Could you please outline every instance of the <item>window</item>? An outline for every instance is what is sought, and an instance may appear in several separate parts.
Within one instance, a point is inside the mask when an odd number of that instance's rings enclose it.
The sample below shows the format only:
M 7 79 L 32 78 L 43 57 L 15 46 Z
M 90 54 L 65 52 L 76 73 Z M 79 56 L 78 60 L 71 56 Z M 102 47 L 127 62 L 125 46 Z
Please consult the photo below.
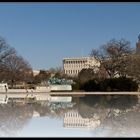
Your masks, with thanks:
M 73 75 L 75 72 L 75 70 L 73 70 Z

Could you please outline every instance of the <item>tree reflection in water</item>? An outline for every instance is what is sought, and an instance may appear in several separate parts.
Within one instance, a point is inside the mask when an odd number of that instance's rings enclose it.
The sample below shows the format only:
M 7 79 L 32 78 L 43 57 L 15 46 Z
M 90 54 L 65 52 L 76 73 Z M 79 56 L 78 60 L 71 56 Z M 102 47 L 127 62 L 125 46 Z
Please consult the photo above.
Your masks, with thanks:
M 5 105 L 0 105 L 0 136 L 14 136 L 19 132 L 17 131 L 22 130 L 25 125 L 29 123 L 29 122 L 34 116 L 34 112 L 38 113 L 40 117 L 47 116 L 51 118 L 62 118 L 64 113 L 64 112 L 68 111 L 67 107 L 69 108 L 67 103 L 53 103 L 49 104 L 48 102 L 38 102 L 34 103 L 26 104 L 21 104 L 15 103 L 13 104 L 9 103 Z M 51 107 L 54 106 L 55 106 L 55 108 Z
M 33 111 L 35 111 L 39 113 L 40 117 L 46 116 L 50 116 L 49 115 L 51 112 L 49 105 L 48 107 L 48 102 L 46 101 L 44 102 L 36 102 L 31 104 L 31 105 L 33 109 Z
M 84 97 L 75 99 L 76 103 L 76 107 L 80 115 L 84 118 L 90 118 L 94 117 L 95 113 L 98 117 L 97 117 L 101 122 L 99 128 L 102 128 L 99 132 L 97 128 L 97 131 L 93 131 L 95 137 L 95 132 L 96 132 L 96 136 L 102 136 L 102 133 L 105 132 L 107 133 L 104 133 L 104 136 L 111 137 L 116 137 L 120 136 L 127 137 L 131 137 L 140 136 L 139 132 L 140 130 L 140 103 L 138 102 L 138 98 L 135 96 L 124 96 L 112 97 L 109 101 L 108 98 L 101 96 L 93 96 L 95 97 L 87 96 L 88 97 Z
M 31 106 L 27 105 L 19 105 L 15 104 L 13 107 L 11 104 L 7 104 L 5 105 L 0 105 L 0 136 L 13 136 L 15 135 L 17 131 L 21 130 L 24 126 L 25 125 L 27 124 L 32 117 L 33 114 L 33 110 Z
M 67 112 L 72 108 L 74 108 L 75 103 L 68 102 L 70 103 L 62 102 L 52 102 L 47 105 L 49 106 L 51 111 L 49 115 L 51 118 L 55 118 L 59 119 L 63 118 L 65 113 Z

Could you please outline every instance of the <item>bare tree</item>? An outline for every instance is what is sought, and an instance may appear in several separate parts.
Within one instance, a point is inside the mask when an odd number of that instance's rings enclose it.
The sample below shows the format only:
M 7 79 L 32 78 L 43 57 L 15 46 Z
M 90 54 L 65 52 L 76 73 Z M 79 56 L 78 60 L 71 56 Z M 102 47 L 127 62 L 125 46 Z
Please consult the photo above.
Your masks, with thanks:
M 2 76 L 5 76 L 2 78 L 6 79 L 4 80 L 9 82 L 9 85 L 10 83 L 13 87 L 13 83 L 14 84 L 18 82 L 25 82 L 25 83 L 29 81 L 32 76 L 32 69 L 28 62 L 24 60 L 21 56 L 18 56 L 14 54 L 12 55 L 11 55 L 5 58 L 4 62 L 3 60 L 3 65 L 4 69 L 3 73 L 6 73 Z
M 123 39 L 119 40 L 113 39 L 108 42 L 108 43 L 101 46 L 99 50 L 92 49 L 91 54 L 90 54 L 92 58 L 94 56 L 96 60 L 100 62 L 101 65 L 99 66 L 101 67 L 105 70 L 109 77 L 114 78 L 112 77 L 119 76 L 126 76 L 126 68 L 127 60 L 126 58 L 131 54 L 133 54 L 133 50 L 134 49 L 130 48 L 130 42 Z
M 68 77 L 64 72 L 63 68 L 60 66 L 61 67 L 51 68 L 49 69 L 50 73 L 53 73 L 55 75 L 53 77 L 57 78 L 61 78 L 59 79 L 64 78 L 68 78 Z
M 40 70 L 39 74 L 34 77 L 34 79 L 33 83 L 35 84 L 39 84 L 44 83 L 46 85 L 48 80 L 51 76 L 51 73 L 48 71 L 44 70 Z
M 11 55 L 16 53 L 15 49 L 9 46 L 6 42 L 1 36 L 0 38 L 0 63 L 2 63 L 5 58 Z

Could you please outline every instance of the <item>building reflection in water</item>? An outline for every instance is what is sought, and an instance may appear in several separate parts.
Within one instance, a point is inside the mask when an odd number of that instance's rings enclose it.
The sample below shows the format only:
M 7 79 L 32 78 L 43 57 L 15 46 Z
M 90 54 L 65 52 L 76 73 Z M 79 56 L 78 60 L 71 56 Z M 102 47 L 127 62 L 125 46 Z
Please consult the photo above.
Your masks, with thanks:
M 99 125 L 100 127 L 100 123 L 101 123 L 98 117 L 99 116 L 94 116 L 91 118 L 84 118 L 79 114 L 77 110 L 71 110 L 64 114 L 63 125 L 65 128 L 85 128 L 94 129 L 98 127 Z

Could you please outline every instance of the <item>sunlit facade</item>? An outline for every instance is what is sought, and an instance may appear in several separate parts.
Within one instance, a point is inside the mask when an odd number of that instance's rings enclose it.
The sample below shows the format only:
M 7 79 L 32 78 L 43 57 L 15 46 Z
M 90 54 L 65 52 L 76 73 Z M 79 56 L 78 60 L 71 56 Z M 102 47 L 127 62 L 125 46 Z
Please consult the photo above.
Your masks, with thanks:
M 69 76 L 73 76 L 71 77 L 76 76 L 77 76 L 79 72 L 83 69 L 94 68 L 94 70 L 96 66 L 100 66 L 100 63 L 93 57 L 80 57 L 78 58 L 64 58 L 63 61 L 63 65 L 64 73 L 68 75 Z
M 33 74 L 34 76 L 38 75 L 40 71 L 38 70 L 33 70 Z

